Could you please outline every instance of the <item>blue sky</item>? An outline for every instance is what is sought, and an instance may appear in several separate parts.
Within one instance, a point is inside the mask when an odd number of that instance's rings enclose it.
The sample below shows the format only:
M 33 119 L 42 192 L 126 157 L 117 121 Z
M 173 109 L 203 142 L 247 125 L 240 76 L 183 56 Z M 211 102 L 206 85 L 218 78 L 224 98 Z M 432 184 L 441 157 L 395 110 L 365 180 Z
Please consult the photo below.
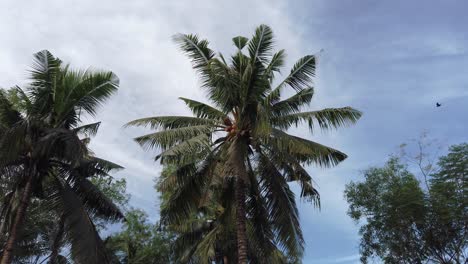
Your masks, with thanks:
M 122 129 L 123 124 L 138 117 L 169 114 L 188 114 L 187 109 L 176 98 L 182 96 L 203 100 L 204 96 L 190 64 L 171 41 L 171 36 L 176 33 L 196 33 L 210 40 L 213 49 L 228 53 L 232 51 L 231 37 L 239 35 L 250 36 L 257 25 L 264 23 L 273 27 L 279 47 L 287 50 L 289 68 L 300 56 L 316 53 L 323 49 L 320 54 L 316 81 L 316 92 L 311 108 L 315 109 L 350 105 L 364 112 L 364 116 L 355 126 L 326 133 L 309 134 L 305 128 L 293 132 L 341 149 L 350 157 L 336 168 L 324 170 L 311 167 L 309 170 L 318 184 L 322 197 L 322 207 L 320 211 L 303 202 L 299 207 L 307 245 L 304 263 L 358 263 L 358 227 L 346 215 L 347 205 L 343 198 L 344 185 L 351 180 L 359 180 L 361 170 L 369 166 L 382 164 L 400 143 L 408 141 L 426 130 L 446 146 L 468 140 L 468 30 L 467 1 L 373 1 L 369 0 L 251 1 L 246 0 L 232 1 L 201 0 L 197 1 L 163 1 L 147 0 L 125 1 L 59 1 L 26 1 L 2 0 L 0 6 L 0 87 L 7 87 L 24 83 L 33 53 L 46 48 L 75 67 L 91 67 L 114 70 L 121 79 L 121 90 L 102 110 L 98 118 L 103 122 L 100 132 L 91 145 L 98 155 L 122 164 L 127 169 L 116 176 L 128 178 L 128 191 L 133 195 L 132 204 L 147 210 L 154 221 L 157 217 L 157 197 L 152 188 L 153 180 L 160 173 L 160 167 L 152 161 L 152 153 L 144 152 L 130 139 L 145 132 L 140 129 Z M 442 102 L 442 107 L 436 109 L 435 102 Z

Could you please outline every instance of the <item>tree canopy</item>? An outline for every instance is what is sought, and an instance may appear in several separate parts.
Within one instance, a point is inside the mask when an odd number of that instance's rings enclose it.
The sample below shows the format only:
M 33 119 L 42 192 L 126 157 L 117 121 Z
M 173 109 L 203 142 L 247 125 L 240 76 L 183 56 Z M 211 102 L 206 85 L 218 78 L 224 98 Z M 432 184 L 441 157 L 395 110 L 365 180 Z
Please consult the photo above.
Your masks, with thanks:
M 12 263 L 23 237 L 38 234 L 27 230 L 39 228 L 32 226 L 37 223 L 27 215 L 35 205 L 41 205 L 43 210 L 50 214 L 49 220 L 54 220 L 55 226 L 50 245 L 51 252 L 50 259 L 52 263 L 58 261 L 58 250 L 65 238 L 70 245 L 71 256 L 76 262 L 87 263 L 106 263 L 107 259 L 102 241 L 91 218 L 97 217 L 109 220 L 121 219 L 123 215 L 119 208 L 90 180 L 123 168 L 116 164 L 96 157 L 88 146 L 91 137 L 97 133 L 100 123 L 82 124 L 83 115 L 95 116 L 99 106 L 117 91 L 119 80 L 114 73 L 105 71 L 85 70 L 75 70 L 45 50 L 35 54 L 29 81 L 25 88 L 16 87 L 0 91 L 0 176 L 4 185 L 4 191 L 0 213 L 3 246 L 1 264 Z
M 371 257 L 378 257 L 386 263 L 425 263 L 429 261 L 439 263 L 463 263 L 467 260 L 468 222 L 468 201 L 467 197 L 468 185 L 468 143 L 451 146 L 448 154 L 439 158 L 438 167 L 429 177 L 429 190 L 425 189 L 425 183 L 421 183 L 398 158 L 392 158 L 382 167 L 373 167 L 363 172 L 364 182 L 353 182 L 347 185 L 345 195 L 349 203 L 349 215 L 357 221 L 365 220 L 360 230 L 361 238 L 361 259 L 364 263 Z

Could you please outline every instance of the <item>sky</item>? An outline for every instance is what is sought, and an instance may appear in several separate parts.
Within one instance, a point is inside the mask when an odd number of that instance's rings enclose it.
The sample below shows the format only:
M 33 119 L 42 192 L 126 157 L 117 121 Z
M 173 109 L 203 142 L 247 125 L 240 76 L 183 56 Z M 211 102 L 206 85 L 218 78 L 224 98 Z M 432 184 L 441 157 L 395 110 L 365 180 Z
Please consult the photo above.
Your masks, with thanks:
M 97 155 L 123 165 L 126 169 L 115 176 L 127 178 L 132 205 L 146 210 L 154 221 L 158 220 L 157 195 L 153 188 L 154 179 L 159 175 L 161 167 L 152 160 L 156 152 L 145 152 L 131 139 L 148 131 L 140 128 L 123 128 L 124 123 L 137 118 L 158 115 L 188 115 L 188 110 L 177 98 L 182 96 L 204 101 L 205 97 L 189 61 L 177 48 L 170 37 L 177 33 L 194 33 L 209 40 L 212 49 L 228 54 L 234 50 L 230 38 L 240 35 L 251 37 L 257 25 L 264 24 L 271 26 L 275 34 L 278 49 L 285 49 L 288 56 L 283 72 L 286 73 L 296 60 L 307 54 L 318 54 L 318 67 L 311 109 L 351 106 L 364 112 L 360 121 L 354 126 L 324 133 L 318 132 L 311 135 L 305 127 L 294 129 L 294 133 L 339 149 L 348 154 L 349 159 L 332 169 L 307 168 L 317 183 L 321 194 L 322 210 L 300 201 L 300 216 L 306 242 L 306 252 L 304 258 L 306 264 L 359 263 L 359 227 L 346 215 L 347 205 L 343 196 L 344 184 L 361 179 L 361 171 L 370 166 L 381 166 L 402 142 L 408 142 L 426 131 L 445 146 L 468 141 L 468 30 L 467 1 L 443 0 L 384 1 L 370 0 L 308 0 L 298 1 L 268 0 L 250 1 L 246 0 L 230 1 L 217 0 L 179 1 L 145 0 L 123 1 L 0 0 L 0 88 L 26 84 L 33 53 L 46 49 L 74 67 L 113 70 L 120 78 L 120 90 L 100 111 L 97 119 L 102 121 L 100 131 L 90 146 Z M 443 105 L 436 109 L 435 102 L 439 102 Z

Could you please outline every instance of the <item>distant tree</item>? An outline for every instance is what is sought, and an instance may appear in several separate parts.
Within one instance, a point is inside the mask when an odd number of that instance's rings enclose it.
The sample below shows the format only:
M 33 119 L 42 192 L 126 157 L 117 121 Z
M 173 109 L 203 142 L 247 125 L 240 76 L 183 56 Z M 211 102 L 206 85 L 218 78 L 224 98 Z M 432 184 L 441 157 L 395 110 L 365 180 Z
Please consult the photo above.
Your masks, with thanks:
M 172 252 L 172 247 L 173 237 L 171 233 L 160 229 L 158 224 L 152 224 L 148 223 L 147 214 L 140 210 L 132 209 L 125 214 L 125 221 L 123 225 L 123 230 L 108 237 L 105 241 L 106 247 L 110 253 L 114 256 L 112 263 L 121 264 L 164 264 L 173 263 Z
M 456 145 L 450 147 L 448 155 L 441 157 L 437 165 L 439 169 L 431 176 L 428 203 L 429 211 L 427 224 L 428 224 L 424 239 L 431 254 L 442 263 L 468 263 L 468 143 Z
M 346 186 L 345 196 L 349 204 L 349 215 L 355 220 L 366 220 L 360 229 L 361 239 L 360 249 L 362 262 L 366 263 L 370 257 L 379 257 L 386 263 L 441 263 L 445 264 L 454 263 L 461 264 L 467 261 L 467 253 L 468 201 L 467 197 L 468 187 L 468 143 L 451 147 L 448 155 L 441 157 L 438 163 L 438 168 L 427 180 L 429 190 L 425 189 L 426 179 L 422 182 L 417 179 L 398 158 L 391 158 L 383 168 L 370 168 L 364 172 L 364 182 L 352 182 Z
M 104 175 L 106 176 L 93 177 L 90 181 L 110 200 L 123 212 L 127 210 L 129 200 L 131 195 L 126 192 L 127 188 L 127 182 L 125 178 L 117 179 L 109 175 Z M 93 215 L 92 218 L 98 230 L 99 231 L 105 229 L 108 224 L 115 222 L 115 219 L 103 218 L 98 215 Z

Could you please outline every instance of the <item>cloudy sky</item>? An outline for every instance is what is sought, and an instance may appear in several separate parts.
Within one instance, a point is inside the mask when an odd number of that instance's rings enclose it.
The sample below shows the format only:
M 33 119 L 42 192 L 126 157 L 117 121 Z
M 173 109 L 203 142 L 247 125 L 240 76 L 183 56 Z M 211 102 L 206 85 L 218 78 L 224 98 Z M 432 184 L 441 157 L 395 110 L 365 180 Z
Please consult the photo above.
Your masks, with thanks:
M 463 0 L 415 1 L 336 0 L 284 1 L 213 0 L 183 1 L 142 0 L 124 1 L 0 0 L 0 88 L 25 83 L 33 52 L 46 49 L 76 67 L 91 67 L 113 70 L 121 79 L 119 93 L 102 108 L 98 119 L 102 121 L 101 130 L 91 146 L 98 155 L 121 164 L 127 168 L 117 177 L 126 177 L 133 205 L 146 209 L 154 220 L 158 217 L 156 193 L 152 190 L 153 180 L 160 173 L 160 167 L 151 160 L 154 153 L 144 152 L 130 139 L 145 132 L 140 129 L 122 129 L 123 124 L 139 117 L 170 114 L 188 114 L 187 108 L 176 98 L 181 96 L 204 100 L 203 93 L 188 60 L 178 51 L 170 37 L 176 33 L 196 33 L 210 40 L 212 49 L 228 53 L 232 52 L 231 37 L 239 35 L 250 36 L 257 25 L 264 23 L 273 28 L 277 41 L 277 47 L 287 49 L 289 67 L 301 56 L 320 52 L 315 95 L 311 108 L 352 106 L 364 112 L 364 116 L 356 126 L 336 131 L 311 135 L 304 129 L 298 129 L 296 133 L 335 147 L 347 153 L 350 157 L 337 167 L 329 170 L 310 168 L 322 196 L 322 210 L 318 211 L 308 204 L 301 203 L 301 218 L 307 245 L 304 263 L 358 263 L 358 228 L 346 215 L 347 205 L 343 198 L 344 185 L 351 180 L 359 180 L 361 170 L 369 166 L 382 164 L 400 143 L 409 141 L 425 130 L 446 145 L 468 140 L 468 18 L 468 2 Z M 442 102 L 442 107 L 436 109 L 435 102 Z

